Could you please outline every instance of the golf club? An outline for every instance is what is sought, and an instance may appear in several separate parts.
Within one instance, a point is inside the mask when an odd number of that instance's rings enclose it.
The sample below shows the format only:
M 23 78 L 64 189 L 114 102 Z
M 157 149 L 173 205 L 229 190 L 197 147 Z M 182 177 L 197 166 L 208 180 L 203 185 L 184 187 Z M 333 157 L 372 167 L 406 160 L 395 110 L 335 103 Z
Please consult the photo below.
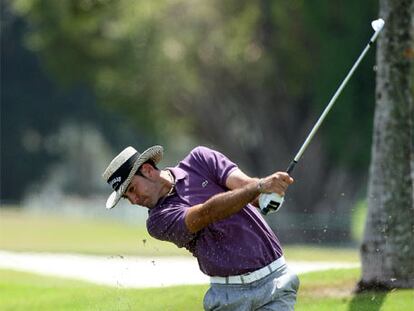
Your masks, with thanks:
M 376 39 L 380 32 L 383 28 L 385 23 L 383 19 L 380 18 L 371 22 L 371 25 L 375 32 L 370 39 L 368 43 L 354 64 L 328 104 L 309 134 L 301 147 L 288 167 L 286 171 L 289 175 L 292 173 L 296 165 L 324 120 L 334 104 L 336 100 L 360 63 L 369 49 Z M 264 193 L 259 196 L 259 204 L 262 215 L 266 215 L 270 212 L 275 212 L 279 210 L 283 203 L 284 197 L 274 193 Z

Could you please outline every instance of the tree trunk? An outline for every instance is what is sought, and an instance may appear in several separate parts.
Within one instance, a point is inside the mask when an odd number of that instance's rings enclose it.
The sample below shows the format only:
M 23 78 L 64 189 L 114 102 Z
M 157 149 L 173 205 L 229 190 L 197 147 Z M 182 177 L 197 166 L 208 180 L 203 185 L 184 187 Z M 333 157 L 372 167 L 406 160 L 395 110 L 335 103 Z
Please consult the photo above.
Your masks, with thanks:
M 413 127 L 414 117 L 413 99 L 414 91 L 414 0 L 380 0 L 380 15 L 385 21 L 385 26 L 378 39 L 377 56 L 376 103 L 371 164 L 368 186 L 368 212 L 363 243 L 361 247 L 362 267 L 362 278 L 358 285 L 358 290 L 367 290 L 401 288 L 414 288 L 414 131 Z

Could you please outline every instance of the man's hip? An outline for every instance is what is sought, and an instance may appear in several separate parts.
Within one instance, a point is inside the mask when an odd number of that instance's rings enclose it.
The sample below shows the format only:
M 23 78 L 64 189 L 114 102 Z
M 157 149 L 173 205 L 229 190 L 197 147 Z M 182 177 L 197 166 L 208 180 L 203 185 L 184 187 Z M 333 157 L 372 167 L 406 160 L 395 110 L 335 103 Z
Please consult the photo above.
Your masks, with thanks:
M 204 306 L 205 310 L 210 310 L 223 311 L 227 310 L 238 311 L 259 310 L 262 308 L 266 310 L 274 310 L 289 311 L 294 310 L 294 305 L 296 301 L 296 296 L 299 286 L 299 280 L 295 272 L 289 269 L 285 263 L 276 269 L 260 279 L 247 283 L 245 278 L 229 278 L 227 283 L 223 282 L 212 282 L 210 288 L 207 292 L 204 298 Z M 216 281 L 224 281 L 217 278 Z

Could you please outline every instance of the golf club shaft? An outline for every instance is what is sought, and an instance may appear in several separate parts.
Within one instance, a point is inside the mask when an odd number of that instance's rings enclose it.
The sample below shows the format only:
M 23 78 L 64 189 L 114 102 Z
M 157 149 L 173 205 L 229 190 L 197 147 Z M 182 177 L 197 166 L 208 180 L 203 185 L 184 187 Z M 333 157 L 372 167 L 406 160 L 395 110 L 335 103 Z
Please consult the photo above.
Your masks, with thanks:
M 336 100 L 349 80 L 356 69 L 373 43 L 377 37 L 381 29 L 376 31 L 375 32 L 369 42 L 364 49 L 354 64 L 328 104 L 314 126 L 303 144 L 291 163 L 289 165 L 286 171 L 290 175 L 306 149 L 319 128 L 329 112 L 333 106 Z
M 360 63 L 370 47 L 378 36 L 384 25 L 384 20 L 380 18 L 374 21 L 372 21 L 371 25 L 375 32 L 364 49 L 339 87 L 323 112 L 314 126 L 303 144 L 291 163 L 289 165 L 286 171 L 289 175 L 292 173 L 296 165 L 323 121 L 330 110 L 343 89 Z M 284 197 L 276 193 L 263 193 L 259 195 L 259 206 L 262 214 L 266 215 L 269 213 L 278 211 L 282 205 L 284 201 Z

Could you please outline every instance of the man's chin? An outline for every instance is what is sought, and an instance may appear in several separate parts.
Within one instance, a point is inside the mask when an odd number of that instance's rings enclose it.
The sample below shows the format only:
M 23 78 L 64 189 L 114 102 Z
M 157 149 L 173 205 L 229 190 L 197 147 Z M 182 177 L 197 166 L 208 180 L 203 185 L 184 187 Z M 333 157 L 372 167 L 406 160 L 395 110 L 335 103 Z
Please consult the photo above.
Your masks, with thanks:
M 156 207 L 154 206 L 156 205 L 151 202 L 149 202 L 145 200 L 145 201 L 141 203 L 143 204 L 138 204 L 138 205 L 148 209 L 153 209 L 151 208 Z

